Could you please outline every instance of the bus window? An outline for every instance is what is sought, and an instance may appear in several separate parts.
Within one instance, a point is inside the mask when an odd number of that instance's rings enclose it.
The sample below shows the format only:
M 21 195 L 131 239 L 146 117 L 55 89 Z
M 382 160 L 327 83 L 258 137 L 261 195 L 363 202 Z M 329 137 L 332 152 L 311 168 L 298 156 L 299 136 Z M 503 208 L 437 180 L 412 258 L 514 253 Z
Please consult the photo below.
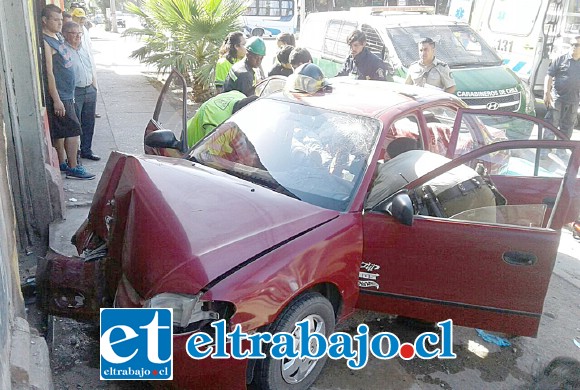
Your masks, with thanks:
M 250 0 L 248 6 L 246 13 L 246 16 L 258 16 L 279 17 L 292 16 L 294 13 L 294 1 L 290 0 Z
M 537 20 L 541 21 L 543 19 L 538 16 L 541 5 L 541 0 L 494 0 L 488 23 L 490 30 L 496 33 L 505 34 L 525 36 L 530 34 Z

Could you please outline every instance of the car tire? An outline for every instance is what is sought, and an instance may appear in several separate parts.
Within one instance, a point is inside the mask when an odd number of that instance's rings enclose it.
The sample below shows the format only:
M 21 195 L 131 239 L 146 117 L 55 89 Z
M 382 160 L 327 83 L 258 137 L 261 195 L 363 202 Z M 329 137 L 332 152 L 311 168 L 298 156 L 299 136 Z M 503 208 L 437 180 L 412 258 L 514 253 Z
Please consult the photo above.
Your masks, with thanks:
M 278 360 L 271 357 L 267 350 L 267 358 L 257 363 L 254 374 L 254 380 L 255 388 L 263 390 L 297 390 L 308 389 L 317 378 L 322 370 L 327 359 L 326 355 L 317 360 L 307 359 L 286 359 Z M 307 293 L 299 297 L 288 306 L 273 323 L 269 330 L 273 334 L 280 332 L 293 333 L 297 322 L 307 319 L 311 321 L 311 331 L 315 330 L 320 333 L 324 333 L 327 338 L 334 331 L 335 323 L 335 314 L 332 304 L 325 297 L 318 293 Z M 308 362 L 308 364 L 298 367 L 292 362 Z

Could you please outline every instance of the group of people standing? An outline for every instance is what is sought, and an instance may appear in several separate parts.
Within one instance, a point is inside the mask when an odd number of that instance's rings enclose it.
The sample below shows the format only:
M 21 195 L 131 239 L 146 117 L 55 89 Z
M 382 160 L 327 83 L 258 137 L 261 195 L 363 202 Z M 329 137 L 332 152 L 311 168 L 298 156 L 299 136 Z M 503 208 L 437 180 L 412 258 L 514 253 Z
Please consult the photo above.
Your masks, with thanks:
M 67 178 L 87 180 L 94 179 L 95 175 L 89 172 L 80 164 L 79 157 L 96 161 L 101 159 L 91 149 L 95 123 L 97 94 L 97 84 L 96 69 L 90 46 L 89 30 L 85 27 L 86 15 L 82 8 L 75 8 L 70 14 L 72 20 L 64 22 L 63 12 L 58 6 L 50 4 L 44 7 L 42 14 L 42 28 L 44 44 L 44 54 L 46 69 L 46 104 L 52 141 L 58 155 L 60 170 L 65 173 Z
M 262 68 L 262 61 L 267 52 L 265 42 L 259 37 L 252 37 L 246 40 L 242 32 L 231 32 L 225 39 L 220 51 L 221 56 L 217 63 L 215 71 L 215 83 L 218 95 L 205 102 L 188 122 L 188 146 L 192 146 L 243 106 L 256 99 L 254 90 L 258 82 L 266 76 Z M 288 77 L 299 73 L 303 78 L 294 78 L 287 82 L 295 84 L 292 88 L 299 88 L 306 78 L 315 80 L 310 84 L 320 89 L 326 85 L 322 71 L 312 63 L 312 57 L 307 49 L 297 47 L 294 35 L 285 32 L 277 37 L 278 51 L 274 65 L 267 76 L 279 75 Z M 350 48 L 350 52 L 337 76 L 347 76 L 362 80 L 393 81 L 394 68 L 369 50 L 364 32 L 355 29 L 348 37 L 346 42 Z M 419 43 L 420 60 L 411 65 L 406 83 L 422 86 L 430 85 L 450 93 L 455 92 L 455 84 L 449 68 L 444 62 L 435 59 L 435 42 L 427 37 Z
M 88 171 L 78 162 L 78 157 L 97 161 L 101 159 L 91 150 L 96 116 L 97 82 L 95 63 L 92 55 L 88 30 L 85 26 L 86 14 L 82 8 L 75 8 L 70 14 L 64 13 L 56 5 L 47 5 L 42 12 L 42 26 L 46 67 L 47 96 L 46 103 L 53 144 L 57 151 L 61 171 L 66 173 L 66 178 L 83 179 L 92 179 L 96 176 Z M 225 38 L 215 70 L 215 85 L 219 94 L 202 105 L 194 117 L 188 123 L 188 145 L 193 145 L 236 111 L 255 99 L 254 90 L 257 83 L 266 76 L 261 64 L 266 53 L 266 43 L 259 37 L 246 38 L 242 32 L 232 32 Z M 547 119 L 571 136 L 578 104 L 580 85 L 580 37 L 575 37 L 572 52 L 557 59 L 548 70 L 545 101 L 549 110 Z M 355 29 L 347 38 L 350 52 L 337 76 L 347 76 L 362 80 L 393 81 L 394 70 L 391 66 L 369 50 L 364 32 Z M 455 93 L 455 82 L 448 65 L 435 57 L 435 42 L 427 37 L 418 44 L 419 60 L 410 65 L 405 83 L 425 87 L 435 87 L 449 93 Z M 267 75 L 291 76 L 301 65 L 311 63 L 313 58 L 306 49 L 297 47 L 293 34 L 285 33 L 277 37 L 278 52 L 273 66 Z M 319 68 L 310 70 L 304 74 L 323 75 Z
M 233 89 L 237 89 L 247 95 L 252 94 L 251 88 L 264 73 L 261 69 L 261 62 L 266 53 L 263 39 L 256 37 L 251 37 L 247 42 L 241 32 L 234 32 L 227 36 L 220 52 L 222 56 L 217 64 L 215 82 L 218 91 L 227 91 Z M 384 61 L 369 50 L 364 32 L 355 29 L 348 37 L 346 42 L 349 46 L 350 52 L 337 76 L 348 76 L 361 80 L 393 81 L 394 70 L 390 64 Z M 455 83 L 448 65 L 435 58 L 435 42 L 428 37 L 419 42 L 418 48 L 420 59 L 410 66 L 406 83 L 421 86 L 432 86 L 450 93 L 455 92 Z M 296 48 L 295 38 L 292 34 L 284 33 L 277 36 L 278 51 L 275 64 L 268 76 L 280 75 L 285 76 L 291 75 L 294 69 L 302 63 L 312 62 L 312 58 L 306 49 Z M 297 58 L 304 60 L 297 64 Z M 243 75 L 240 81 L 237 80 Z
M 47 5 L 42 11 L 42 26 L 46 67 L 47 96 L 46 103 L 53 144 L 57 152 L 61 171 L 66 173 L 66 178 L 83 179 L 93 179 L 95 175 L 86 171 L 79 161 L 79 157 L 96 161 L 100 159 L 91 149 L 95 123 L 97 92 L 97 81 L 95 63 L 92 55 L 88 30 L 85 26 L 86 16 L 83 8 L 75 8 L 70 14 L 64 13 L 56 5 Z M 261 67 L 266 51 L 265 41 L 259 37 L 246 38 L 242 32 L 232 32 L 225 38 L 215 70 L 215 85 L 219 94 L 202 105 L 194 117 L 189 120 L 187 128 L 189 147 L 194 144 L 235 112 L 255 99 L 254 90 L 258 82 L 267 76 Z M 362 31 L 356 30 L 346 39 L 351 51 L 337 76 L 350 76 L 357 79 L 393 81 L 393 68 L 370 51 L 366 45 L 366 37 Z M 421 60 L 411 66 L 407 82 L 419 85 L 439 83 L 441 88 L 453 93 L 454 83 L 446 65 L 434 59 L 434 42 L 428 39 L 420 43 L 420 52 L 426 53 Z M 306 49 L 296 47 L 295 37 L 287 32 L 277 36 L 278 53 L 268 76 L 290 76 L 304 64 L 312 63 L 312 57 Z M 300 71 L 304 76 L 316 80 L 311 84 L 319 88 L 325 85 L 323 72 L 314 64 Z M 294 82 L 302 83 L 303 79 Z
M 349 76 L 361 80 L 393 81 L 394 70 L 392 66 L 370 51 L 367 46 L 366 35 L 361 30 L 355 30 L 347 37 L 347 43 L 350 48 L 350 54 L 346 59 L 342 68 L 336 76 Z M 419 55 L 420 59 L 409 66 L 406 83 L 423 87 L 433 87 L 449 93 L 455 93 L 455 82 L 451 74 L 449 66 L 445 63 L 435 58 L 435 42 L 430 38 L 424 38 L 418 45 Z
M 232 32 L 226 37 L 220 51 L 221 56 L 216 65 L 215 74 L 215 85 L 218 92 L 227 92 L 233 90 L 237 90 L 248 96 L 254 95 L 253 89 L 258 82 L 266 77 L 261 63 L 266 54 L 266 45 L 261 37 L 253 37 L 246 40 L 242 32 Z M 293 73 L 292 56 L 294 51 L 295 62 L 300 59 L 304 49 L 296 49 L 295 37 L 289 33 L 282 33 L 277 38 L 278 52 L 272 69 L 267 73 L 268 77 L 277 75 L 288 76 Z
M 255 92 L 255 87 L 260 80 L 266 77 L 262 67 L 262 61 L 266 54 L 266 45 L 261 37 L 252 37 L 246 40 L 242 32 L 231 32 L 225 39 L 220 50 L 221 56 L 216 65 L 215 74 L 215 84 L 218 94 L 201 105 L 197 112 L 187 123 L 187 142 L 190 147 L 199 141 L 207 134 L 238 110 L 256 99 Z M 276 62 L 267 76 L 281 75 L 290 76 L 300 65 L 313 62 L 310 53 L 305 49 L 295 47 L 295 37 L 291 34 L 285 33 L 277 36 L 278 53 L 276 57 Z

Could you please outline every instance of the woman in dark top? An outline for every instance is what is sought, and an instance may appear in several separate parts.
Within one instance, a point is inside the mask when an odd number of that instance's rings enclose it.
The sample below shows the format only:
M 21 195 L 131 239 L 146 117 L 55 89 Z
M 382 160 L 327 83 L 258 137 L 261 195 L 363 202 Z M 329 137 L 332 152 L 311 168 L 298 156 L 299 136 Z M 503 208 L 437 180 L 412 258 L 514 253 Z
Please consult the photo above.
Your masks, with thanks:
M 277 62 L 267 75 L 269 76 L 280 75 L 284 76 L 288 76 L 293 73 L 293 69 L 289 61 L 290 54 L 295 47 L 287 45 L 278 51 L 276 58 L 277 58 Z

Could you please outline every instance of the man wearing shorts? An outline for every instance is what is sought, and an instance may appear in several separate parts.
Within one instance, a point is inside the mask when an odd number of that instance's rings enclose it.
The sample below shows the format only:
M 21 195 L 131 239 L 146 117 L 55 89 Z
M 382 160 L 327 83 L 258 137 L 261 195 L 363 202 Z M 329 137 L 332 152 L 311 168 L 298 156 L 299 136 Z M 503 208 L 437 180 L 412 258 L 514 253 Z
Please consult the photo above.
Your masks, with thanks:
M 62 27 L 62 13 L 59 7 L 51 4 L 45 7 L 42 12 L 42 26 L 44 42 L 44 49 L 48 90 L 46 106 L 53 143 L 58 155 L 60 170 L 66 173 L 66 178 L 87 180 L 94 179 L 95 175 L 87 172 L 83 166 L 78 165 L 77 160 L 81 130 L 81 126 L 75 111 L 74 101 L 75 85 L 75 75 L 72 65 L 71 54 L 64 43 L 58 37 Z

